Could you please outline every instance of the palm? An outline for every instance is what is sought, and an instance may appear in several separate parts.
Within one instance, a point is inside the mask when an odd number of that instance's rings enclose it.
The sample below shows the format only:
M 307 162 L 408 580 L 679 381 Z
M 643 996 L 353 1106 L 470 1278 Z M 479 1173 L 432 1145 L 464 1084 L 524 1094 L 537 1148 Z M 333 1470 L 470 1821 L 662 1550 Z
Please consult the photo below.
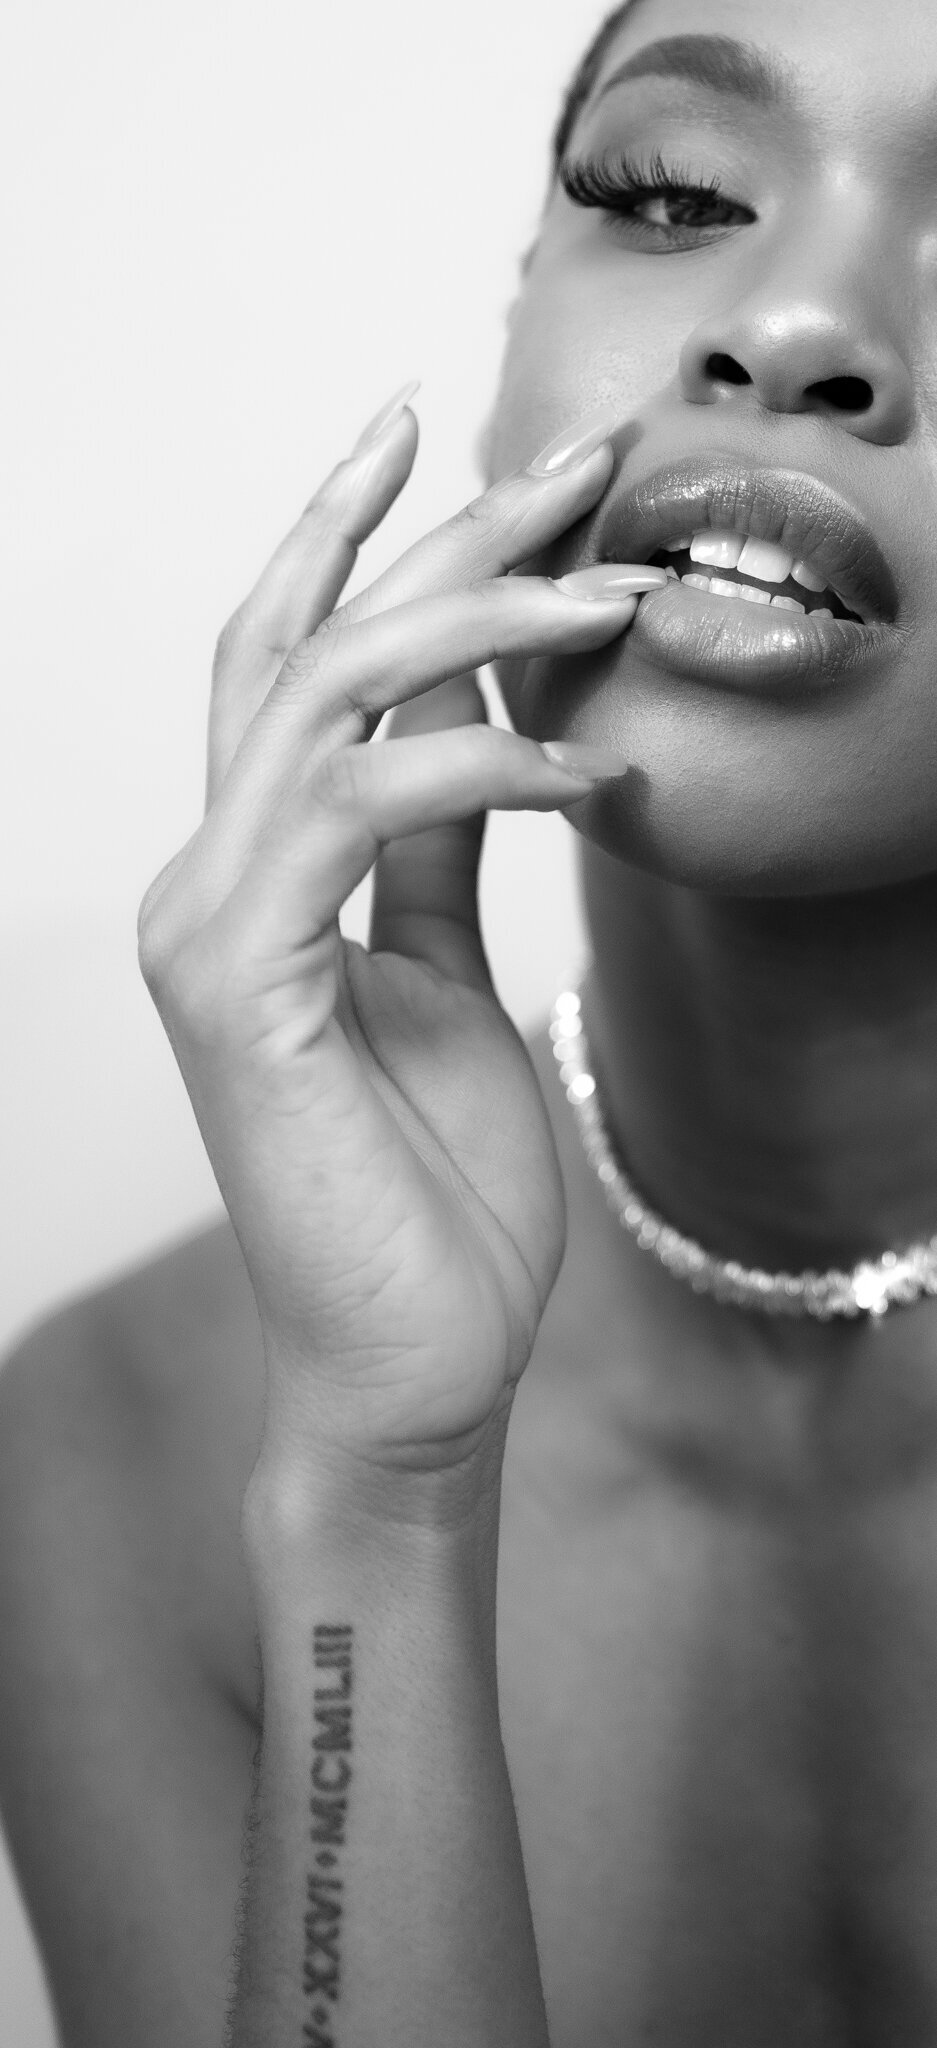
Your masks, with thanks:
M 333 1364 L 343 1403 L 366 1393 L 372 1420 L 379 1402 L 383 1436 L 402 1445 L 458 1437 L 484 1423 L 504 1389 L 523 1369 L 563 1252 L 564 1210 L 561 1178 L 542 1096 L 523 1043 L 496 998 L 399 953 L 373 952 L 342 941 L 339 996 L 333 1023 L 301 1059 L 290 1078 L 288 1132 L 277 1130 L 277 1230 L 280 1314 L 288 1292 L 298 1331 L 318 1331 L 317 1350 Z

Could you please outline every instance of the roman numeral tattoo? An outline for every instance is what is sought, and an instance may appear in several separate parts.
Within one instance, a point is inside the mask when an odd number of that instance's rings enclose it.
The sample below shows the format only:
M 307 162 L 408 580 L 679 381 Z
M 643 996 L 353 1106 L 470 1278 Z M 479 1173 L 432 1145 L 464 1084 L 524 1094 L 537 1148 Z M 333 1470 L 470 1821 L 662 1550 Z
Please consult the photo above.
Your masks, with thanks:
M 350 1625 L 318 1624 L 313 1629 L 313 1662 L 316 1681 L 313 1696 L 313 1728 L 309 1802 L 312 1863 L 307 1875 L 304 1923 L 303 1986 L 307 2007 L 301 2038 L 303 2048 L 339 2048 L 333 2024 L 340 1991 L 343 1891 L 341 1852 L 345 1844 L 349 1789 L 351 1783 L 353 1648 L 353 1632 Z

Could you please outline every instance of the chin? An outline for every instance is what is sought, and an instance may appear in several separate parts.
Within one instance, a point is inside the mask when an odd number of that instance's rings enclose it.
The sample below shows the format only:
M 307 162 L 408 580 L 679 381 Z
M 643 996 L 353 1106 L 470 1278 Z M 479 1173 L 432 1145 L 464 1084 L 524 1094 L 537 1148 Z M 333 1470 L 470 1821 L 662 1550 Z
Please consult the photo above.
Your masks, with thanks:
M 664 674 L 625 645 L 571 663 L 541 660 L 500 662 L 495 671 L 514 729 L 536 739 L 562 739 L 614 749 L 629 763 L 626 773 L 571 805 L 564 814 L 578 834 L 611 857 L 682 886 L 724 896 L 761 897 L 831 896 L 891 886 L 937 873 L 937 735 L 906 730 L 891 710 L 891 694 L 866 678 L 861 687 L 782 699 L 719 691 Z

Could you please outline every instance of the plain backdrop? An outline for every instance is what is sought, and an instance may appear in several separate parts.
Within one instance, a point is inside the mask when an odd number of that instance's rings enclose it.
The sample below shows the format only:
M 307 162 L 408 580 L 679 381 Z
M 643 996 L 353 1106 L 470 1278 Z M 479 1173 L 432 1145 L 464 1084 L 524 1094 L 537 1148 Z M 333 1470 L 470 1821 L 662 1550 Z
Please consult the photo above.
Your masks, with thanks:
M 496 381 L 503 322 L 543 193 L 548 139 L 563 82 L 604 9 L 593 0 L 396 0 L 80 0 L 6 0 L 0 32 L 0 220 L 2 224 L 3 736 L 0 760 L 0 1350 L 45 1312 L 210 1218 L 219 1199 L 177 1071 L 135 966 L 134 915 L 146 884 L 197 825 L 202 797 L 207 676 L 217 632 L 317 483 L 391 391 L 420 375 L 421 452 L 411 485 L 364 556 L 359 583 L 477 491 L 474 444 Z M 495 817 L 483 866 L 483 921 L 502 997 L 524 1029 L 538 1019 L 583 949 L 568 830 L 559 818 Z M 0 2041 L 11 2048 L 51 2048 L 55 2036 L 36 1956 L 7 1866 L 0 1855 Z M 347 912 L 346 928 L 364 936 L 365 890 Z

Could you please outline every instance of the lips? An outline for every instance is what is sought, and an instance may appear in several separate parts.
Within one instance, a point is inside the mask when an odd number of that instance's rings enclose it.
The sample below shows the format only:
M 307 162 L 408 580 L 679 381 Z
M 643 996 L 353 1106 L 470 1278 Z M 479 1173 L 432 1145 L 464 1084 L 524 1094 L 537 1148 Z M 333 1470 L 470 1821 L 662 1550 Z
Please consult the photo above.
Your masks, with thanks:
M 644 597 L 621 647 L 624 661 L 640 660 L 668 676 L 736 692 L 786 696 L 811 695 L 846 677 L 867 674 L 887 656 L 899 602 L 892 569 L 870 527 L 845 498 L 802 472 L 781 468 L 753 468 L 726 456 L 681 460 L 624 489 L 619 482 L 599 509 L 588 543 L 591 560 L 642 563 L 660 555 L 675 538 L 707 530 L 773 544 L 835 592 L 843 615 L 784 609 L 672 580 Z
M 676 535 L 707 527 L 734 532 L 775 543 L 799 559 L 807 559 L 864 625 L 894 622 L 898 594 L 889 564 L 872 530 L 843 497 L 801 472 L 783 469 L 747 469 L 725 458 L 703 465 L 696 459 L 666 467 L 605 501 L 593 540 L 600 560 L 645 562 Z

